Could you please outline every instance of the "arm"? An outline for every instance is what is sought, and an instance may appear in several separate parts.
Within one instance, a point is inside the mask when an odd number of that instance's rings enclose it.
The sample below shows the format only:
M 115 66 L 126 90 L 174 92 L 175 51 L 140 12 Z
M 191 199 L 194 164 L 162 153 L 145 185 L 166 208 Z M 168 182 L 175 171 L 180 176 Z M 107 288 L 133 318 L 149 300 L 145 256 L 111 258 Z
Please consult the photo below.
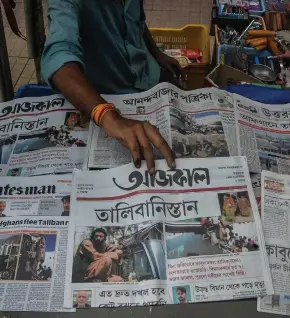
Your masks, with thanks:
M 160 66 L 161 67 L 165 69 L 171 73 L 176 75 L 178 77 L 183 74 L 182 73 L 182 69 L 180 65 L 177 60 L 161 52 L 159 48 L 157 46 L 149 30 L 147 25 L 145 23 L 144 33 L 143 37 L 148 50 L 150 53 L 155 59 Z
M 45 47 L 42 59 L 42 72 L 44 79 L 58 89 L 67 99 L 71 103 L 79 110 L 89 115 L 94 107 L 105 102 L 98 92 L 97 93 L 85 76 L 84 65 L 82 61 L 82 50 L 79 40 L 80 36 L 79 31 L 79 12 L 82 0 L 48 0 L 49 29 L 49 35 Z M 175 168 L 174 155 L 166 142 L 155 128 L 148 123 L 127 119 L 121 116 L 116 112 L 110 111 L 103 116 L 100 125 L 104 130 L 108 136 L 116 139 L 124 146 L 129 149 L 136 167 L 140 169 L 142 154 L 147 162 L 147 168 L 150 173 L 155 173 L 155 162 L 152 148 L 152 144 L 159 150 L 167 161 L 170 168 Z
M 94 261 L 98 259 L 103 256 L 106 256 L 112 258 L 110 259 L 118 260 L 119 258 L 117 252 L 109 252 L 101 253 L 97 252 L 92 243 L 90 240 L 85 240 L 82 244 L 83 249 L 88 253 L 91 254 Z

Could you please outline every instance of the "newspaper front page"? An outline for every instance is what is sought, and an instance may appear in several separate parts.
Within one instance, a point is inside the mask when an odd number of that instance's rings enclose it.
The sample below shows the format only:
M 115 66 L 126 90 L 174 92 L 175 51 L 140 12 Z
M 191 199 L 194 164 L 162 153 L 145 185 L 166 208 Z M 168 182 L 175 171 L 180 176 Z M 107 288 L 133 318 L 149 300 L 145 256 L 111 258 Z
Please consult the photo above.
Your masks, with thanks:
M 68 261 L 65 307 L 113 307 L 155 305 L 215 301 L 255 297 L 273 293 L 272 284 L 260 219 L 252 188 L 245 157 L 233 157 L 231 158 L 189 159 L 177 160 L 177 170 L 170 170 L 163 159 L 156 162 L 156 175 L 150 176 L 144 162 L 140 170 L 130 164 L 105 171 L 75 171 L 73 176 L 72 199 L 72 215 L 75 221 L 70 227 L 70 237 L 75 237 L 68 247 L 73 253 Z
M 4 103 L 0 104 L 0 176 L 32 176 L 45 174 L 66 173 L 72 172 L 73 168 L 82 168 L 86 154 L 88 139 L 89 119 L 81 114 L 60 95 L 54 95 L 47 97 L 33 97 L 17 99 Z
M 124 117 L 144 121 L 149 121 L 152 125 L 156 126 L 161 134 L 174 151 L 177 158 L 193 158 L 224 157 L 237 155 L 236 132 L 232 94 L 226 92 L 215 88 L 208 88 L 185 92 L 168 83 L 162 83 L 145 92 L 136 94 L 118 95 L 108 95 L 102 96 L 109 102 L 114 103 L 121 112 Z M 132 162 L 129 151 L 116 141 L 110 138 L 106 138 L 104 131 L 92 123 L 90 129 L 90 135 L 92 139 L 92 145 L 90 149 L 88 161 L 88 168 L 111 168 Z M 156 159 L 162 159 L 161 153 L 154 149 Z
M 286 315 L 290 315 L 290 268 L 289 264 L 290 260 L 290 208 L 290 176 L 275 173 L 266 171 L 262 171 L 262 220 L 267 253 L 270 266 L 275 294 L 271 296 L 266 296 L 258 300 L 258 311 Z
M 43 217 L 17 216 L 19 217 L 5 218 L 0 218 L 0 310 L 3 311 L 74 311 L 74 309 L 63 309 L 64 295 L 65 275 L 67 255 L 68 229 L 69 217 Z
M 234 95 L 237 129 L 237 134 L 239 154 L 247 157 L 249 169 L 250 172 L 259 173 L 263 170 L 286 174 L 290 174 L 290 125 L 289 121 L 290 115 L 290 104 L 277 105 L 263 104 L 249 99 L 239 95 Z
M 70 212 L 70 200 L 72 175 L 46 175 L 48 176 L 22 177 L 1 177 L 0 194 L 0 217 L 31 216 L 69 216 Z

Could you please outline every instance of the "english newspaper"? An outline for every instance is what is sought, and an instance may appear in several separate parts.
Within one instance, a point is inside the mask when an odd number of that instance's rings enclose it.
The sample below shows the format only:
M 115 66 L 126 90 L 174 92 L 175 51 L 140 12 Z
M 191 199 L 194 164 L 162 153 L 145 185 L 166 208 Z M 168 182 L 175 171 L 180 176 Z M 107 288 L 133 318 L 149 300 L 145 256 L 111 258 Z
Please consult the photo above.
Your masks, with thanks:
M 75 310 L 63 308 L 64 296 L 65 274 L 67 258 L 68 229 L 70 209 L 71 175 L 48 176 L 42 177 L 1 177 L 0 198 L 0 311 L 71 311 Z
M 149 121 L 152 125 L 156 126 L 161 134 L 172 148 L 177 158 L 191 158 L 224 157 L 237 155 L 235 122 L 233 100 L 232 94 L 213 88 L 208 88 L 185 92 L 168 83 L 162 83 L 143 93 L 122 95 L 108 95 L 102 96 L 109 102 L 114 103 L 121 112 L 124 117 L 144 121 Z M 90 127 L 90 135 L 92 139 L 92 145 L 90 148 L 88 162 L 88 168 L 111 168 L 132 162 L 129 151 L 116 141 L 111 138 L 106 138 L 106 134 L 98 127 L 92 123 Z M 161 153 L 154 149 L 156 159 L 162 159 Z
M 75 168 L 82 168 L 86 154 L 88 139 L 89 119 L 81 114 L 60 95 L 54 95 L 47 97 L 33 97 L 17 99 L 4 103 L 0 104 L 0 176 L 30 176 L 46 174 L 65 173 L 69 173 Z
M 144 164 L 139 170 L 131 164 L 105 171 L 76 171 L 73 175 L 72 202 L 72 213 L 75 223 L 70 225 L 70 237 L 74 237 L 74 241 L 69 242 L 68 250 L 73 252 L 69 257 L 67 270 L 65 307 L 69 308 L 78 303 L 77 295 L 84 295 L 90 300 L 89 307 L 113 307 L 155 305 L 201 302 L 248 298 L 273 294 L 272 284 L 260 219 L 252 188 L 245 157 L 232 157 L 231 158 L 191 159 L 177 160 L 177 170 L 169 170 L 164 160 L 156 161 L 156 175 L 150 176 Z
M 258 300 L 258 311 L 266 312 L 285 315 L 290 315 L 290 280 L 289 278 L 290 268 L 289 264 L 290 260 L 290 229 L 289 231 L 290 219 L 289 211 L 290 205 L 290 176 L 275 173 L 267 171 L 262 171 L 262 220 L 266 245 L 275 294 L 271 296 L 266 296 Z

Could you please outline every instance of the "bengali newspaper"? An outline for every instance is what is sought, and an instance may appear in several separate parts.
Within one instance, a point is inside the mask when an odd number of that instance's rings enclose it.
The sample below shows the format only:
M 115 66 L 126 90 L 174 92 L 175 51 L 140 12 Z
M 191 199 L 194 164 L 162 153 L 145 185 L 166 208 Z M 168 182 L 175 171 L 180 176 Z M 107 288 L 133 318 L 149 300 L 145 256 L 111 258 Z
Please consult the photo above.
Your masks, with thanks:
M 278 105 L 263 104 L 249 99 L 239 95 L 234 95 L 237 130 L 237 138 L 239 154 L 247 157 L 250 172 L 259 173 L 263 170 L 271 171 L 286 174 L 290 173 L 290 125 L 289 121 L 290 115 L 290 104 Z
M 290 232 L 289 228 L 290 220 L 290 176 L 275 173 L 267 171 L 262 171 L 262 220 L 265 240 L 273 283 L 274 290 L 275 294 L 271 296 L 267 296 L 258 299 L 258 311 L 273 313 L 277 314 L 290 315 L 290 268 L 289 264 L 290 260 Z
M 224 157 L 237 155 L 238 153 L 236 146 L 236 133 L 233 102 L 232 94 L 226 92 L 215 88 L 207 88 L 185 92 L 170 84 L 166 83 L 162 83 L 143 93 L 122 95 L 114 95 L 102 96 L 109 102 L 114 103 L 121 112 L 124 117 L 144 121 L 148 121 L 156 127 L 171 147 L 175 153 L 177 158 L 191 158 Z M 132 162 L 129 151 L 116 141 L 111 138 L 106 138 L 104 131 L 92 123 L 90 127 L 90 137 L 92 140 L 92 146 L 90 147 L 88 159 L 88 168 L 111 168 Z M 154 148 L 155 156 L 158 159 L 162 159 L 161 154 Z
M 69 217 L 62 217 L 17 216 L 9 218 L 4 217 L 0 219 L 0 311 L 72 311 L 75 309 L 67 309 L 63 308 L 64 296 L 65 275 L 67 256 L 68 230 Z
M 173 304 L 249 298 L 273 294 L 272 284 L 260 219 L 251 183 L 245 157 L 230 157 L 232 158 L 177 159 L 177 170 L 169 170 L 164 160 L 156 161 L 156 175 L 149 175 L 144 162 L 141 169 L 136 169 L 132 163 L 121 167 L 104 171 L 75 171 L 73 175 L 71 214 L 76 222 L 70 225 L 69 236 L 75 238 L 69 242 L 68 250 L 73 252 L 69 257 L 67 270 L 65 308 L 114 307 Z
M 60 95 L 54 95 L 47 97 L 33 97 L 17 99 L 4 103 L 0 104 L 0 176 L 31 176 L 45 174 L 72 172 L 73 168 L 82 168 L 86 154 L 88 139 L 89 119 L 81 114 Z

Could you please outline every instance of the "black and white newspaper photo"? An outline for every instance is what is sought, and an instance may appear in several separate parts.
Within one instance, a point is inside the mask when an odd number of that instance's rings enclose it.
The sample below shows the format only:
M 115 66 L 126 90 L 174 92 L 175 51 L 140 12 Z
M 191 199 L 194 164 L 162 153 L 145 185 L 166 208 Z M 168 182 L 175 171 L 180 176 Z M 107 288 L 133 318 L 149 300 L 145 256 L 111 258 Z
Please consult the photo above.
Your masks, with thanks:
M 107 101 L 115 104 L 124 117 L 149 122 L 157 128 L 161 134 L 172 148 L 177 158 L 194 158 L 225 157 L 237 155 L 234 110 L 232 94 L 213 88 L 207 88 L 191 91 L 183 91 L 175 86 L 168 83 L 161 83 L 149 90 L 138 94 L 116 95 L 108 95 L 104 96 Z M 90 129 L 90 138 L 92 141 L 92 146 L 89 151 L 88 168 L 111 168 L 132 162 L 129 151 L 122 146 L 118 142 L 106 137 L 105 133 L 95 125 L 91 124 Z M 162 159 L 161 153 L 154 149 L 156 159 Z
M 289 122 L 290 114 L 290 104 L 277 105 L 263 104 L 249 99 L 239 95 L 234 95 L 237 130 L 237 137 L 239 154 L 247 157 L 250 172 L 259 173 L 263 170 L 286 174 L 290 174 L 290 166 L 289 162 L 290 154 L 290 126 Z
M 70 214 L 70 200 L 72 176 L 70 175 L 46 175 L 48 176 L 22 177 L 1 177 L 0 194 L 0 218 L 6 218 L 20 216 L 39 216 L 68 217 Z
M 82 169 L 87 153 L 88 135 L 90 119 L 80 113 L 60 95 L 54 95 L 46 97 L 34 97 L 17 99 L 4 103 L 0 104 L 0 176 L 31 176 L 56 173 L 70 173 L 75 168 Z
M 259 214 L 252 187 L 245 157 L 231 157 L 233 158 L 177 159 L 175 170 L 170 170 L 164 160 L 156 160 L 156 172 L 153 176 L 147 172 L 145 162 L 139 170 L 132 164 L 104 171 L 74 171 L 71 201 L 71 215 L 74 219 L 74 224 L 70 224 L 69 237 L 75 237 L 69 243 L 68 250 L 73 252 L 69 254 L 67 269 L 65 307 L 113 307 L 155 305 L 227 300 L 243 298 L 252 298 L 273 294 L 273 289 Z
M 258 299 L 258 311 L 284 315 L 290 315 L 290 268 L 289 264 L 290 260 L 290 234 L 289 230 L 290 226 L 290 176 L 267 171 L 263 171 L 261 184 L 262 186 L 262 222 L 266 246 L 273 284 L 274 290 L 274 295 L 266 296 Z
M 19 216 L 17 217 L 0 219 L 0 311 L 49 311 L 53 312 L 74 311 L 75 309 L 65 309 L 63 306 L 64 301 L 65 275 L 67 255 L 68 229 L 69 217 L 49 217 Z

